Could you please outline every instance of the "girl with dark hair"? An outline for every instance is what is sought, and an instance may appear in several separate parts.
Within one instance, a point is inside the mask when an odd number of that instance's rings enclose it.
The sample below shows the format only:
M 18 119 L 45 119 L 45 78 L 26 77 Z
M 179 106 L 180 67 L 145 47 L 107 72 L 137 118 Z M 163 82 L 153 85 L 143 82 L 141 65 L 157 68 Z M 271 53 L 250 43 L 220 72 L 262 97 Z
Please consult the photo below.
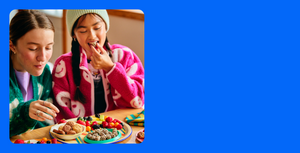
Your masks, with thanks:
M 68 29 L 73 39 L 72 42 L 71 52 L 65 54 L 59 57 L 55 62 L 52 76 L 53 80 L 53 92 L 55 97 L 54 104 L 61 110 L 57 116 L 57 120 L 88 116 L 120 108 L 142 108 L 144 105 L 144 69 L 139 59 L 134 52 L 125 46 L 119 45 L 109 45 L 106 33 L 109 29 L 109 18 L 106 10 L 67 10 L 66 19 Z
M 10 88 L 9 92 L 10 108 L 10 137 L 16 135 L 21 134 L 29 130 L 47 126 L 54 123 L 53 119 L 59 111 L 52 103 L 52 79 L 50 70 L 47 64 L 48 61 L 52 55 L 52 50 L 54 42 L 54 28 L 52 23 L 46 16 L 46 15 L 38 11 L 32 10 L 21 10 L 12 19 L 10 23 L 10 32 L 9 30 L 10 38 L 9 44 L 10 52 Z

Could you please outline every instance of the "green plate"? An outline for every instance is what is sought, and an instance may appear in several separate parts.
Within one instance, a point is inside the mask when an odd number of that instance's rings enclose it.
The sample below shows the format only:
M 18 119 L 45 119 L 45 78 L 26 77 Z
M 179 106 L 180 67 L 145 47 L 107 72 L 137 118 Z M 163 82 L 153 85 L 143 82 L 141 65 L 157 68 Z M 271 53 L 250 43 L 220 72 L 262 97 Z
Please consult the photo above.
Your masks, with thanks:
M 115 137 L 111 139 L 107 140 L 103 140 L 97 141 L 88 139 L 86 134 L 85 138 L 84 136 L 84 140 L 86 143 L 95 144 L 102 144 L 113 143 L 121 137 L 121 133 L 118 131 L 117 130 L 118 134 L 116 137 Z M 106 129 L 111 132 L 114 130 L 112 129 Z

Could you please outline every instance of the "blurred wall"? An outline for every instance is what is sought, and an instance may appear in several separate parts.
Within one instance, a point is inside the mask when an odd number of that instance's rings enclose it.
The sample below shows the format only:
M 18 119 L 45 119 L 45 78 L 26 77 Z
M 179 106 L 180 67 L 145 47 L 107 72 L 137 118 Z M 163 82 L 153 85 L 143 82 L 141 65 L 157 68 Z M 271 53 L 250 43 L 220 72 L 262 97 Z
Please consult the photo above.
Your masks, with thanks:
M 53 52 L 52 56 L 49 61 L 49 63 L 50 61 L 53 65 L 55 61 L 61 54 L 62 56 L 63 48 L 63 42 L 62 37 L 63 39 L 62 23 L 62 19 L 58 17 L 50 16 L 48 14 L 48 16 L 52 22 L 54 26 L 55 30 L 54 41 Z
M 140 59 L 143 65 L 144 65 L 144 21 L 129 18 L 112 15 L 109 15 L 110 19 L 110 28 L 107 34 L 108 39 L 110 44 L 120 44 L 128 47 L 137 54 L 137 55 Z M 51 10 L 40 10 L 45 12 L 52 22 L 54 24 L 55 30 L 54 45 L 53 52 L 52 56 L 49 61 L 50 62 L 54 64 L 55 60 L 63 53 L 63 26 L 62 28 L 63 23 L 62 19 L 61 14 L 57 14 L 51 15 L 47 14 Z M 67 39 L 67 52 L 71 51 L 71 38 L 70 34 L 66 31 Z M 13 10 L 10 14 L 10 19 L 14 16 L 17 11 L 18 10 Z M 142 11 L 138 11 L 136 12 L 140 12 Z

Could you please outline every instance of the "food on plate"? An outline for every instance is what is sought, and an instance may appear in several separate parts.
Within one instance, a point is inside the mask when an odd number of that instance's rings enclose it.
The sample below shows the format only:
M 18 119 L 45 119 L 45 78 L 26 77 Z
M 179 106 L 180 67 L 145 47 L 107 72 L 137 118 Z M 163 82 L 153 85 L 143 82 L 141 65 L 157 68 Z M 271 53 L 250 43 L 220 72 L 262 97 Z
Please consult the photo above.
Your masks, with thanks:
M 139 132 L 137 136 L 139 137 L 137 138 L 144 139 L 144 131 L 140 131 L 142 132 Z
M 63 125 L 61 125 L 58 129 L 58 130 L 62 130 L 63 129 Z
M 100 127 L 100 125 L 96 124 L 95 124 L 91 127 L 95 130 L 95 129 L 99 129 Z
M 76 123 L 73 121 L 69 121 L 64 125 L 70 125 L 71 127 L 75 125 Z
M 18 139 L 13 143 L 18 144 L 24 144 L 24 140 L 20 139 Z
M 86 123 L 85 122 L 81 120 L 77 120 L 77 122 L 76 123 L 86 126 Z
M 45 144 L 46 143 L 43 139 L 42 141 L 41 139 L 40 144 Z
M 86 126 L 86 132 L 87 132 L 91 131 L 91 127 L 90 126 Z
M 58 129 L 53 129 L 53 132 L 58 134 L 65 135 L 63 134 L 71 135 L 79 133 L 83 131 L 83 129 L 81 125 L 76 123 L 72 121 L 68 121 L 65 125 L 61 125 Z
M 52 144 L 57 144 L 57 140 L 58 139 L 54 138 L 50 141 L 52 141 Z
M 82 126 L 77 124 L 76 123 L 73 127 L 72 125 L 72 129 L 77 133 L 83 132 L 82 131 Z
M 58 124 L 64 123 L 68 122 L 64 119 L 63 119 L 59 121 Z
M 89 133 L 87 136 L 88 139 L 97 141 L 108 140 L 113 138 L 117 136 L 118 134 L 117 130 L 115 127 L 112 132 L 111 132 L 106 129 L 99 128 L 99 129 L 94 130 L 94 131 Z
M 63 131 L 67 133 L 71 130 L 72 130 L 72 127 L 71 126 L 66 124 L 66 125 L 63 126 Z
M 67 134 L 75 134 L 77 133 L 73 130 L 69 130 L 71 131 L 67 132 Z
M 122 129 L 122 125 L 120 124 L 119 124 L 115 127 L 119 130 Z

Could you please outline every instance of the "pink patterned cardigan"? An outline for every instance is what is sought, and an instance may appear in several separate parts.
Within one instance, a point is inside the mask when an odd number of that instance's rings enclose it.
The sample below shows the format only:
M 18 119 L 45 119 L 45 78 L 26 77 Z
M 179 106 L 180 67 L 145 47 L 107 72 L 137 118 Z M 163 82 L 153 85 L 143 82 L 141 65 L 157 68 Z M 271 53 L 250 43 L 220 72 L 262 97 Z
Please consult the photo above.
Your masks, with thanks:
M 112 51 L 112 59 L 114 63 L 114 66 L 110 72 L 106 73 L 100 69 L 103 80 L 103 83 L 105 94 L 106 107 L 105 112 L 119 108 L 131 107 L 132 108 L 141 108 L 144 104 L 144 69 L 137 55 L 127 47 L 115 44 L 110 46 Z M 74 118 L 94 115 L 94 107 L 95 103 L 94 98 L 94 84 L 92 75 L 88 69 L 88 65 L 85 51 L 80 46 L 80 76 L 81 74 L 80 90 L 86 98 L 86 103 L 84 104 L 74 100 L 74 98 L 76 87 L 73 77 L 72 68 L 72 52 L 61 55 L 55 62 L 52 74 L 53 82 L 53 89 L 54 97 L 53 103 L 59 108 L 60 112 L 56 118 L 57 121 L 64 119 Z

